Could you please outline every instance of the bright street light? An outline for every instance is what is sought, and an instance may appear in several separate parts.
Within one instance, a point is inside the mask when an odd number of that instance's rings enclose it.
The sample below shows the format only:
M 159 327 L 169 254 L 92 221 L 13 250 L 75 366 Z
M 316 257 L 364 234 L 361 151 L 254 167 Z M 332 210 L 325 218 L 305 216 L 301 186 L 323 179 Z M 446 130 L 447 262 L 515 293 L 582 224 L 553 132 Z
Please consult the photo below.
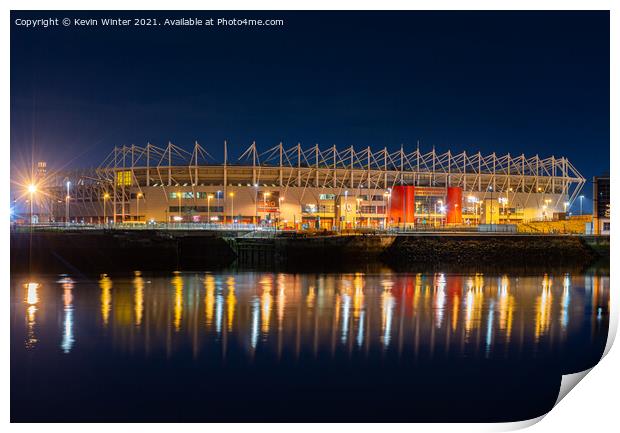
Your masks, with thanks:
M 234 192 L 230 192 L 229 195 L 230 198 L 231 196 L 231 224 L 235 223 L 234 222 L 234 194 L 235 196 Z
M 103 196 L 104 201 L 103 208 L 104 220 L 104 224 L 106 224 L 107 226 L 106 209 L 106 199 L 107 201 L 110 197 L 109 193 L 105 192 Z
M 139 208 L 140 198 L 144 197 L 142 192 L 138 192 L 136 196 L 137 200 L 136 213 L 136 220 L 139 221 L 140 219 L 139 212 Z
M 71 182 L 67 180 L 66 185 L 66 197 L 65 201 L 66 207 L 66 212 L 65 225 L 69 225 L 70 214 L 69 210 L 70 202 L 70 188 Z
M 210 202 L 212 198 L 213 200 L 213 196 L 212 194 L 208 194 L 207 197 L 207 206 L 208 216 L 207 220 L 210 224 L 211 221 L 210 214 Z
M 28 187 L 28 191 L 30 195 L 30 225 L 34 224 L 33 223 L 33 215 L 34 209 L 33 205 L 34 199 L 34 195 L 37 191 L 37 188 L 35 184 L 31 183 Z

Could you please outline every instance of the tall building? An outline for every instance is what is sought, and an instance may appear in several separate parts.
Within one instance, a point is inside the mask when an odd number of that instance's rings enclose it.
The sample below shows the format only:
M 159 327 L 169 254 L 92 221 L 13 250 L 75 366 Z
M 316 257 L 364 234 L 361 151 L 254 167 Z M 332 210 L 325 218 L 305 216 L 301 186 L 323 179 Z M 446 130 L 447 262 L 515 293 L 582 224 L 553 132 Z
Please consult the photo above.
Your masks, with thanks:
M 593 177 L 593 233 L 599 235 L 610 235 L 610 177 L 608 176 Z

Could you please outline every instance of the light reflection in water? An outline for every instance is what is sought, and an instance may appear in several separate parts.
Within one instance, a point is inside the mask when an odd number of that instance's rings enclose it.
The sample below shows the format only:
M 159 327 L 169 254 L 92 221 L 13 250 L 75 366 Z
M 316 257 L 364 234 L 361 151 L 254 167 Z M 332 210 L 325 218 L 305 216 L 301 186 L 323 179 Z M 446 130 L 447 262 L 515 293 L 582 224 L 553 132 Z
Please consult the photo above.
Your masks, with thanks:
M 261 330 L 265 337 L 269 332 L 271 314 L 272 304 L 272 293 L 273 281 L 272 276 L 266 276 L 261 279 L 260 284 L 262 288 L 261 302 L 262 306 L 262 310 L 261 319 L 262 319 Z
M 214 310 L 215 302 L 215 279 L 213 275 L 207 274 L 204 280 L 204 284 L 206 289 L 205 300 L 205 309 L 206 325 L 208 329 L 213 323 Z
M 465 299 L 465 329 L 467 336 L 474 329 L 478 328 L 480 324 L 482 316 L 482 311 L 484 296 L 484 279 L 481 274 L 476 274 L 474 277 L 467 280 L 467 291 Z
M 111 307 L 111 295 L 112 281 L 106 274 L 102 274 L 101 278 L 99 281 L 99 285 L 101 289 L 101 313 L 104 326 L 108 325 L 109 318 Z
M 489 309 L 488 314 L 487 322 L 486 345 L 486 353 L 488 357 L 490 351 L 493 337 L 493 327 L 494 315 L 495 301 L 491 300 Z
M 277 280 L 278 293 L 277 298 L 277 309 L 278 329 L 280 332 L 283 328 L 284 317 L 286 302 L 286 278 L 284 274 L 279 274 Z
M 26 339 L 26 349 L 33 349 L 38 341 L 36 337 L 35 332 L 37 305 L 39 301 L 38 291 L 40 284 L 36 282 L 29 282 L 25 284 L 25 288 L 27 289 L 25 303 L 28 305 L 26 311 L 27 326 Z
M 341 342 L 344 344 L 347 340 L 349 328 L 349 318 L 351 303 L 351 297 L 349 293 L 349 287 L 342 288 L 341 299 L 342 318 L 341 329 Z
M 251 330 L 251 348 L 256 349 L 258 342 L 259 335 L 260 305 L 260 301 L 255 298 L 252 301 L 252 307 Z
M 289 350 L 296 357 L 306 349 L 314 356 L 358 353 L 369 355 L 373 350 L 407 352 L 429 349 L 471 354 L 478 351 L 488 356 L 508 356 L 510 347 L 522 347 L 560 344 L 584 326 L 598 326 L 608 313 L 609 278 L 592 275 L 580 276 L 563 275 L 563 286 L 554 287 L 551 276 L 525 277 L 435 274 L 345 274 L 306 275 L 238 273 L 234 274 L 205 274 L 204 281 L 205 297 L 195 288 L 196 274 L 176 274 L 169 278 L 154 278 L 147 285 L 140 275 L 113 280 L 104 274 L 99 281 L 100 320 L 78 305 L 90 305 L 88 299 L 98 292 L 80 289 L 80 304 L 74 301 L 77 284 L 68 278 L 48 286 L 59 293 L 41 301 L 40 283 L 31 282 L 21 285 L 25 307 L 21 310 L 24 318 L 26 349 L 40 344 L 40 335 L 55 335 L 50 332 L 37 332 L 41 326 L 57 326 L 60 339 L 55 345 L 67 353 L 75 353 L 76 323 L 88 327 L 111 327 L 112 331 L 101 336 L 124 349 L 143 347 L 145 352 L 181 350 L 186 340 L 197 359 L 203 353 L 213 353 L 208 345 L 217 344 L 232 349 L 233 345 L 261 353 L 272 350 L 284 358 Z M 41 306 L 45 305 L 45 311 L 52 311 L 56 302 L 59 322 L 42 321 Z
M 235 309 L 236 302 L 235 289 L 235 281 L 234 277 L 230 276 L 227 280 L 228 295 L 226 300 L 227 308 L 227 328 L 230 332 L 233 328 Z
M 553 282 L 551 278 L 546 274 L 544 274 L 542 282 L 542 290 L 540 295 L 538 296 L 536 304 L 536 315 L 535 332 L 536 342 L 542 336 L 544 335 L 549 331 L 551 319 L 551 309 L 553 298 L 552 290 L 551 290 Z
M 568 325 L 569 316 L 569 312 L 568 308 L 570 303 L 570 274 L 565 274 L 563 281 L 562 305 L 562 311 L 561 322 L 563 330 L 567 330 L 566 329 Z
M 389 346 L 391 337 L 391 331 L 395 302 L 391 287 L 395 284 L 391 281 L 385 279 L 382 283 L 383 288 L 382 299 L 382 332 L 383 330 L 382 341 L 383 345 L 387 348 Z
M 446 282 L 445 275 L 443 273 L 436 275 L 435 290 L 435 303 L 434 307 L 436 320 L 436 327 L 441 329 L 444 314 L 445 298 L 445 292 Z
M 63 324 L 63 332 L 61 346 L 64 353 L 69 353 L 73 346 L 74 341 L 73 330 L 73 296 L 72 291 L 74 284 L 70 278 L 66 277 L 61 280 L 63 291 L 64 317 Z
M 133 281 L 134 287 L 134 307 L 135 325 L 140 326 L 142 322 L 143 311 L 144 307 L 144 281 L 140 273 L 136 271 L 135 277 Z
M 173 322 L 175 331 L 177 332 L 181 329 L 183 310 L 183 279 L 180 274 L 181 273 L 176 272 L 172 279 L 172 285 L 174 289 L 174 318 Z
M 222 292 L 221 282 L 218 278 L 216 288 L 217 293 L 215 299 L 215 318 L 216 332 L 218 335 L 222 333 L 222 328 L 224 312 L 224 298 Z
M 499 317 L 499 329 L 506 332 L 506 341 L 509 342 L 511 337 L 514 311 L 515 305 L 514 297 L 510 292 L 510 281 L 507 275 L 503 275 L 500 280 L 499 299 L 498 309 Z

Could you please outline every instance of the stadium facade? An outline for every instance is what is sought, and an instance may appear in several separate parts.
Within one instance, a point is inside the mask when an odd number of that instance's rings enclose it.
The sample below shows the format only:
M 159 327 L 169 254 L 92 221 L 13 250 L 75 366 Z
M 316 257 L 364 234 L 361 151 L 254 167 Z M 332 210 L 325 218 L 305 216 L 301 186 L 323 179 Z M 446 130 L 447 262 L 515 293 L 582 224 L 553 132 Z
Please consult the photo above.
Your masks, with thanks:
M 263 152 L 253 143 L 238 158 L 230 159 L 225 142 L 223 162 L 215 161 L 203 146 L 195 143 L 191 152 L 170 143 L 165 148 L 153 145 L 116 147 L 97 169 L 51 173 L 47 171 L 37 181 L 42 192 L 34 202 L 36 218 L 39 222 L 65 222 L 88 223 L 171 223 L 256 224 L 293 228 L 341 228 L 428 225 L 497 224 L 549 219 L 568 210 L 585 183 L 585 179 L 566 158 L 512 155 L 454 153 L 400 149 L 396 151 L 330 147 L 326 148 L 278 145 Z

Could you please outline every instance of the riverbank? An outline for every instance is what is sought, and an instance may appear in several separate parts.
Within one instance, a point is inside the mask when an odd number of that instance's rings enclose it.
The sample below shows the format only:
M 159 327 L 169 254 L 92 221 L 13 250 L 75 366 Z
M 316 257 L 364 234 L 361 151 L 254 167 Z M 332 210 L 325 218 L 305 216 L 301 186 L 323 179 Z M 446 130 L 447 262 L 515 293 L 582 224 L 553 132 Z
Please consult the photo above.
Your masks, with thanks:
M 476 264 L 509 265 L 542 265 L 589 264 L 602 257 L 606 250 L 608 257 L 609 243 L 607 240 L 607 251 L 602 243 L 595 248 L 583 238 L 578 236 L 530 235 L 497 235 L 477 236 L 465 235 L 443 236 L 413 236 L 398 236 L 383 255 L 384 260 L 401 265 L 415 263 L 451 264 L 470 265 Z
M 233 232 L 228 233 L 209 231 L 132 231 L 106 230 L 108 231 L 18 232 L 11 233 L 11 268 L 13 272 L 67 272 L 71 273 L 125 271 L 209 270 L 235 265 L 245 267 L 285 266 L 300 271 L 322 267 L 338 268 L 347 264 L 373 263 L 380 262 L 394 268 L 413 269 L 417 266 L 466 266 L 473 269 L 482 266 L 545 266 L 582 267 L 602 258 L 609 258 L 609 238 L 551 235 L 461 234 L 441 234 L 415 233 L 384 235 L 368 234 L 364 235 L 257 237 L 240 236 Z

